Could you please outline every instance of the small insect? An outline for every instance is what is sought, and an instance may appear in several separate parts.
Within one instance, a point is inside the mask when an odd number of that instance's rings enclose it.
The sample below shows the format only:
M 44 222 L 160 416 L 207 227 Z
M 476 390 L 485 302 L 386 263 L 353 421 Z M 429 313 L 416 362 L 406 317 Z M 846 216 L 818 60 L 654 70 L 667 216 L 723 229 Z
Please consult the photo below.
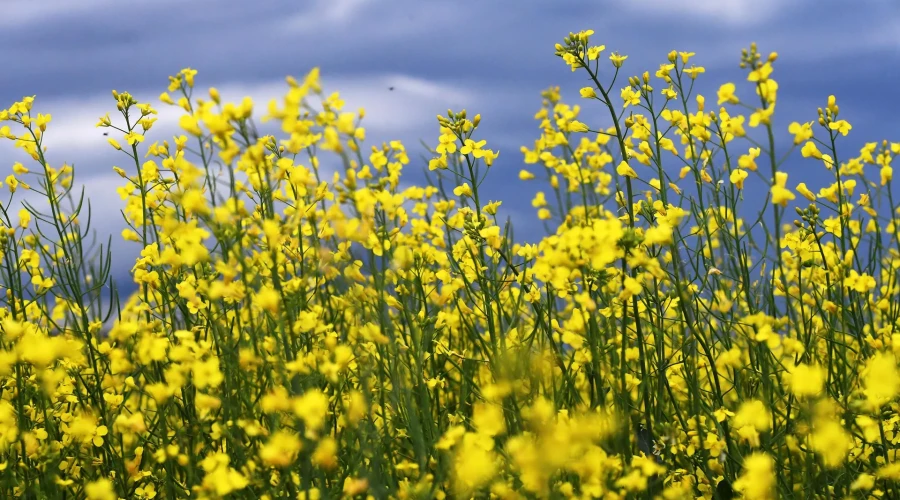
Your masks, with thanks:
M 103 135 L 104 136 L 108 136 L 109 133 L 108 132 L 104 132 Z
M 388 89 L 389 91 L 393 91 L 395 87 L 394 86 L 390 86 Z

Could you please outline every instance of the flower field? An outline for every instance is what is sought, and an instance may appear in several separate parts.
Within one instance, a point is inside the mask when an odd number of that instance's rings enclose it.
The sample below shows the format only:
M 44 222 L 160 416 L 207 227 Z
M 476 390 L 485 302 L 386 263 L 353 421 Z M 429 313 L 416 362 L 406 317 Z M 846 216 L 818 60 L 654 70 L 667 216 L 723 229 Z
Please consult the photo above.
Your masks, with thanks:
M 900 282 L 900 208 L 892 194 L 892 159 L 900 153 L 900 143 L 877 140 L 854 152 L 844 145 L 852 131 L 832 95 L 806 123 L 772 126 L 778 93 L 775 53 L 762 56 L 754 44 L 739 57 L 747 78 L 705 98 L 693 90 L 705 73 L 688 52 L 670 52 L 655 70 L 633 73 L 624 55 L 610 53 L 583 30 L 554 47 L 562 65 L 585 77 L 578 103 L 563 103 L 560 88 L 547 89 L 536 115 L 537 140 L 521 150 L 522 171 L 496 172 L 499 153 L 479 131 L 482 116 L 464 111 L 438 116 L 428 161 L 417 163 L 401 142 L 365 145 L 364 110 L 348 110 L 339 94 L 324 90 L 317 70 L 287 82 L 284 98 L 259 106 L 250 99 L 226 104 L 214 87 L 200 92 L 191 68 L 172 76 L 159 104 L 182 109 L 176 137 L 156 137 L 157 106 L 113 90 L 115 109 L 97 122 L 122 157 L 120 197 L 127 227 L 120 236 L 142 250 L 130 271 L 137 292 L 118 296 L 108 242 L 93 244 L 89 202 L 74 188 L 75 168 L 48 162 L 42 138 L 53 133 L 52 117 L 33 96 L 0 110 L 0 132 L 35 161 L 11 165 L 0 209 L 0 498 L 283 498 L 312 499 L 573 498 L 900 498 Z M 485 177 L 516 177 L 516 189 L 532 198 L 532 219 L 550 229 L 538 242 L 515 237 L 502 204 L 480 193 Z M 821 185 L 797 184 L 795 164 L 814 172 Z M 408 170 L 423 171 L 424 185 L 410 185 Z M 41 196 L 41 204 L 19 203 L 26 190 Z M 279 132 L 261 136 L 256 122 Z M 744 206 L 745 198 L 759 201 L 760 211 Z

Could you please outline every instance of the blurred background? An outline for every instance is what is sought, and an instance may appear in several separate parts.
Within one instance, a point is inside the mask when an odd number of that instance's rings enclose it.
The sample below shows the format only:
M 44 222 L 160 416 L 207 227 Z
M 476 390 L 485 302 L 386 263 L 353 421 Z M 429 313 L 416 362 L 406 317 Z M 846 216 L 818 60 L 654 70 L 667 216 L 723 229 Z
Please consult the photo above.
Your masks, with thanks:
M 715 109 L 715 92 L 723 82 L 737 82 L 739 97 L 753 94 L 739 65 L 741 49 L 756 41 L 762 53 L 779 52 L 773 76 L 780 84 L 775 124 L 781 153 L 790 148 L 789 122 L 812 121 L 830 93 L 837 95 L 842 117 L 854 126 L 843 147 L 849 156 L 867 141 L 900 140 L 900 6 L 896 0 L 601 0 L 586 1 L 360 0 L 269 0 L 254 2 L 227 0 L 133 0 L 126 3 L 109 0 L 1 0 L 0 5 L 0 109 L 28 95 L 37 95 L 33 112 L 53 114 L 45 141 L 51 165 L 71 164 L 93 207 L 93 225 L 101 236 L 112 234 L 117 281 L 129 292 L 129 273 L 140 245 L 121 241 L 123 203 L 114 189 L 126 182 L 113 172 L 113 165 L 132 173 L 134 167 L 123 153 L 113 150 L 95 124 L 107 111 L 116 119 L 112 89 L 127 91 L 158 108 L 160 117 L 143 146 L 178 135 L 178 110 L 158 103 L 171 75 L 188 66 L 197 70 L 197 95 L 205 97 L 207 87 L 217 87 L 227 102 L 251 96 L 261 117 L 269 100 L 284 95 L 286 74 L 300 77 L 319 65 L 326 93 L 340 91 L 349 111 L 366 108 L 367 145 L 397 139 L 405 143 L 412 161 L 403 172 L 406 183 L 424 182 L 421 140 L 434 147 L 439 132 L 435 116 L 449 108 L 483 114 L 479 135 L 499 155 L 483 188 L 483 198 L 504 201 L 499 214 L 513 222 L 518 240 L 536 241 L 544 232 L 530 203 L 538 185 L 517 180 L 518 171 L 525 167 L 521 146 L 531 147 L 540 134 L 533 116 L 541 104 L 540 91 L 554 85 L 561 85 L 566 103 L 583 105 L 582 122 L 606 127 L 610 123 L 598 103 L 578 99 L 578 90 L 587 84 L 583 72 L 572 73 L 552 48 L 571 31 L 594 29 L 592 42 L 629 56 L 613 93 L 626 84 L 628 76 L 656 70 L 672 49 L 697 52 L 692 62 L 706 68 L 694 91 L 707 95 L 707 109 Z M 784 169 L 790 173 L 789 188 L 804 180 L 815 190 L 823 183 L 821 164 L 803 163 L 798 151 Z M 0 141 L 0 179 L 11 173 L 14 160 L 34 165 L 8 141 Z M 10 195 L 4 187 L 0 200 L 4 204 Z M 16 200 L 34 197 L 19 191 Z

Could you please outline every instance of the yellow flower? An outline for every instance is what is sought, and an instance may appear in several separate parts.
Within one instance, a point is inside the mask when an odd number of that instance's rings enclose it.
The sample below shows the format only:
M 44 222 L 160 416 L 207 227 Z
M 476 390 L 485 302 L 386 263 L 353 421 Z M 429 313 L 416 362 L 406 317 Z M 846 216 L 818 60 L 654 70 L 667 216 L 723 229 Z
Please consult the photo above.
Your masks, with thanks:
M 23 175 L 29 173 L 29 169 L 19 162 L 15 162 L 12 167 L 14 174 L 19 175 Z
M 199 126 L 199 121 L 196 116 L 188 115 L 182 115 L 179 119 L 179 126 L 187 132 L 193 135 L 198 137 L 202 135 L 202 131 Z
M 822 391 L 826 377 L 826 373 L 824 369 L 816 365 L 798 364 L 791 370 L 789 386 L 792 393 L 801 398 L 811 397 L 819 395 Z
M 504 416 L 502 407 L 496 404 L 480 403 L 475 405 L 474 412 L 472 419 L 474 426 L 478 432 L 492 437 L 502 434 L 506 432 L 506 421 Z
M 473 197 L 473 192 L 471 188 L 467 182 L 461 185 L 454 188 L 453 192 L 456 196 L 463 197 Z
M 766 63 L 750 72 L 748 76 L 747 80 L 751 82 L 764 82 L 768 79 L 771 74 L 773 70 L 771 63 L 767 61 Z
M 486 144 L 486 140 L 482 140 L 477 142 L 471 139 L 466 139 L 463 146 L 460 150 L 460 153 L 464 155 L 472 154 L 476 158 L 481 158 L 484 154 L 482 147 Z
M 101 478 L 102 479 L 87 483 L 83 489 L 88 500 L 117 500 L 118 496 L 115 491 L 112 483 L 109 479 Z
M 755 148 L 749 148 L 748 154 L 740 156 L 738 161 L 739 167 L 752 171 L 756 171 L 758 167 L 756 163 L 755 164 L 755 159 L 759 157 L 761 150 L 757 147 Z
M 433 158 L 429 160 L 429 170 L 432 171 L 439 169 L 447 169 L 448 167 L 447 158 L 445 154 L 442 154 L 441 156 Z
M 705 68 L 698 66 L 691 66 L 693 67 L 683 69 L 684 73 L 689 75 L 692 79 L 696 79 L 700 74 L 705 73 Z
M 762 401 L 756 400 L 750 400 L 742 403 L 733 420 L 733 425 L 737 428 L 746 426 L 750 426 L 759 431 L 765 431 L 770 428 L 771 420 L 771 415 Z
M 219 359 L 214 356 L 210 356 L 204 361 L 198 361 L 194 363 L 192 369 L 194 385 L 201 389 L 208 387 L 218 387 L 224 381 L 224 375 L 221 373 Z
M 144 141 L 144 136 L 137 132 L 133 131 L 126 134 L 125 137 L 126 141 L 129 145 L 133 145 Z
M 453 462 L 454 484 L 455 489 L 460 497 L 470 497 L 494 477 L 497 467 L 495 454 L 480 445 L 476 434 L 468 433 L 463 436 L 462 441 L 455 453 Z
M 640 102 L 641 96 L 640 92 L 636 92 L 630 87 L 624 87 L 621 91 L 620 95 L 623 100 L 623 107 L 633 106 L 637 106 Z
M 736 104 L 740 101 L 735 94 L 736 87 L 734 83 L 726 83 L 721 85 L 717 93 L 717 105 L 720 105 L 726 102 L 730 104 Z
M 330 436 L 320 440 L 311 458 L 312 463 L 326 470 L 332 470 L 338 466 L 338 456 L 337 458 L 338 449 L 337 442 Z
M 620 55 L 616 52 L 615 52 L 609 56 L 609 58 L 613 65 L 617 68 L 621 68 L 624 62 L 629 57 L 626 55 Z
M 19 211 L 19 227 L 24 228 L 22 229 L 27 229 L 30 223 L 31 219 L 31 213 L 26 209 L 24 208 Z
M 801 153 L 804 158 L 813 157 L 811 158 L 821 159 L 823 155 L 818 149 L 815 143 L 811 141 L 807 141 L 801 149 Z
M 302 447 L 301 441 L 295 433 L 285 430 L 279 430 L 272 434 L 267 443 L 260 450 L 259 455 L 261 460 L 267 465 L 278 468 L 287 467 L 295 461 Z
M 739 189 L 743 189 L 744 180 L 749 176 L 746 171 L 740 168 L 732 170 L 729 176 L 730 181 Z
M 328 398 L 320 390 L 314 390 L 306 393 L 294 400 L 293 405 L 294 414 L 302 418 L 308 427 L 313 430 L 317 430 L 321 429 L 325 422 L 329 406 Z
M 851 491 L 855 491 L 860 490 L 869 491 L 874 487 L 875 483 L 875 478 L 873 475 L 865 473 L 861 473 L 853 482 L 850 487 Z
M 810 447 L 822 457 L 826 467 L 831 468 L 836 468 L 842 464 L 848 454 L 853 443 L 851 437 L 838 422 L 832 421 L 814 424 L 814 431 L 810 438 Z
M 866 398 L 873 409 L 879 408 L 883 405 L 892 402 L 900 393 L 900 372 L 897 367 L 897 360 L 892 352 L 878 352 L 868 360 L 862 373 L 862 381 Z
M 848 121 L 842 120 L 838 120 L 832 122 L 828 125 L 831 130 L 835 130 L 839 132 L 843 136 L 847 136 L 852 127 Z
M 797 185 L 796 190 L 807 199 L 810 201 L 816 201 L 816 195 L 810 191 L 806 185 L 806 184 L 801 182 Z
M 581 122 L 576 120 L 571 120 L 567 125 L 568 131 L 577 133 L 581 132 L 585 132 L 589 131 L 589 127 L 585 124 Z
M 631 166 L 627 162 L 623 161 L 617 166 L 616 171 L 618 175 L 631 178 L 638 178 L 637 174 Z
M 760 452 L 755 452 L 744 459 L 743 474 L 734 482 L 734 489 L 741 493 L 743 497 L 752 500 L 766 500 L 776 498 L 773 490 L 776 483 L 774 467 L 774 461 L 768 454 Z
M 797 122 L 793 122 L 789 125 L 788 132 L 794 135 L 794 144 L 797 145 L 803 143 L 813 137 L 812 121 L 801 124 Z
M 773 204 L 780 204 L 783 208 L 787 206 L 788 201 L 795 199 L 795 195 L 785 187 L 788 176 L 786 172 L 776 172 L 775 177 L 775 182 L 771 189 Z

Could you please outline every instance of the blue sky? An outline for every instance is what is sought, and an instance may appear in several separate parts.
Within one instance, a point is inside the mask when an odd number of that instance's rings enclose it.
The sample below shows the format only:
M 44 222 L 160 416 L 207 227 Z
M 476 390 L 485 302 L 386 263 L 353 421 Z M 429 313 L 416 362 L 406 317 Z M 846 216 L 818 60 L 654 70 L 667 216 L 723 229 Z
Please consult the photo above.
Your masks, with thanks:
M 780 82 L 777 126 L 786 140 L 789 121 L 813 120 L 829 94 L 837 94 L 842 114 L 855 127 L 846 144 L 855 152 L 865 142 L 884 139 L 900 141 L 900 97 L 895 90 L 900 77 L 900 9 L 895 0 L 596 0 L 592 1 L 286 0 L 241 1 L 233 0 L 130 0 L 3 0 L 0 36 L 0 108 L 28 95 L 37 95 L 36 111 L 54 115 L 46 141 L 51 164 L 74 163 L 77 182 L 83 183 L 94 206 L 94 221 L 101 234 L 121 231 L 120 201 L 114 190 L 124 181 L 112 172 L 114 164 L 127 168 L 129 159 L 108 147 L 100 129 L 93 128 L 98 117 L 115 109 L 110 90 L 129 91 L 139 99 L 156 103 L 169 75 L 189 66 L 198 70 L 198 88 L 219 87 L 225 99 L 237 101 L 247 94 L 261 107 L 284 92 L 286 74 L 300 76 L 319 65 L 327 91 L 341 91 L 351 109 L 366 107 L 369 143 L 400 138 L 417 160 L 420 138 L 435 144 L 438 132 L 435 116 L 449 108 L 483 114 L 482 135 L 490 148 L 502 152 L 485 186 L 487 197 L 505 201 L 501 211 L 521 222 L 518 234 L 536 238 L 530 204 L 535 186 L 514 179 L 523 164 L 519 146 L 532 144 L 538 133 L 533 115 L 540 105 L 540 90 L 560 84 L 569 103 L 576 103 L 584 75 L 573 73 L 553 54 L 553 46 L 571 31 L 593 28 L 595 41 L 629 56 L 624 69 L 625 76 L 656 69 L 671 49 L 696 51 L 695 63 L 707 67 L 697 90 L 712 98 L 721 82 L 736 81 L 741 95 L 751 92 L 738 65 L 741 48 L 756 40 L 762 52 L 779 51 L 774 77 Z M 815 184 L 822 167 L 802 162 L 788 165 L 791 186 L 802 180 Z M 162 116 L 149 141 L 172 137 L 177 113 L 160 105 Z M 120 275 L 128 275 L 137 245 L 120 242 L 114 248 Z M 7 176 L 13 161 L 25 159 L 6 141 L 0 144 L 0 174 Z M 602 110 L 593 106 L 584 112 L 584 122 L 604 124 Z M 414 182 L 422 166 L 414 163 L 406 169 Z

